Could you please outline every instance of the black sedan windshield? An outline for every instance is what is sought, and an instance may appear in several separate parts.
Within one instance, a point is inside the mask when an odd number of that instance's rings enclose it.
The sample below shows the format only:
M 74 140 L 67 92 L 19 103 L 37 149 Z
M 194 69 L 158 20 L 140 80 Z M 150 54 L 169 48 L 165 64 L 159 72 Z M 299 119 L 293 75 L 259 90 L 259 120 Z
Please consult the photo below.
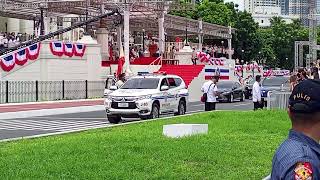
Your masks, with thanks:
M 232 88 L 234 84 L 234 82 L 232 81 L 220 81 L 220 83 L 219 81 L 217 85 L 218 89 L 232 89 Z
M 284 85 L 288 83 L 289 82 L 289 78 L 287 77 L 271 77 L 269 78 L 265 78 L 262 83 L 262 86 L 281 86 L 282 84 Z
M 159 81 L 159 79 L 157 78 L 132 78 L 125 82 L 121 89 L 157 89 Z

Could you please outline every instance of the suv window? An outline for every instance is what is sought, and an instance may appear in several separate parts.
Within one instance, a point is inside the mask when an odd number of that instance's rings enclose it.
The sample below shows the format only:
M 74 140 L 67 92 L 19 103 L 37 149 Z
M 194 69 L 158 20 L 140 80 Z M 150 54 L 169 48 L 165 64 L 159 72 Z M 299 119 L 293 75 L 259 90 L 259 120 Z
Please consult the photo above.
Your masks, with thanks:
M 164 78 L 161 82 L 161 83 L 160 87 L 165 86 L 169 86 L 169 85 L 166 78 Z
M 132 78 L 125 82 L 121 89 L 157 89 L 159 81 L 159 79 L 157 78 Z
M 168 81 L 171 89 L 172 88 L 178 87 L 177 86 L 174 78 L 168 78 Z
M 182 81 L 180 78 L 174 78 L 175 82 L 175 83 L 177 87 L 181 85 Z

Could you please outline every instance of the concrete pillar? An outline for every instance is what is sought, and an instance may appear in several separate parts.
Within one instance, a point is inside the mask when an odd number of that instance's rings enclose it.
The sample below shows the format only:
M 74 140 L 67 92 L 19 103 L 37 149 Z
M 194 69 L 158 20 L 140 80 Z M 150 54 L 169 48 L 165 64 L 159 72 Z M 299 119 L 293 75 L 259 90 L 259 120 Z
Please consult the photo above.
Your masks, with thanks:
M 102 60 L 109 60 L 109 51 L 108 38 L 109 40 L 108 33 L 109 33 L 107 29 L 103 28 L 99 28 L 96 32 L 97 37 L 97 41 L 101 46 L 101 52 Z
M 130 34 L 129 27 L 130 7 L 127 4 L 124 10 L 124 51 L 125 57 L 124 70 L 128 75 L 132 73 L 130 69 L 129 49 Z
M 199 21 L 199 31 L 198 38 L 199 42 L 198 40 L 199 43 L 198 46 L 200 51 L 202 51 L 203 37 L 203 22 L 201 18 Z
M 231 38 L 229 38 L 227 39 L 228 43 L 228 59 L 232 59 L 232 51 L 231 53 L 232 48 L 232 30 L 230 25 L 229 27 L 229 33 L 231 36 Z
M 8 32 L 13 32 L 17 33 L 20 32 L 20 20 L 18 19 L 13 18 L 9 18 L 8 21 L 7 25 L 8 27 Z
M 158 30 L 159 34 L 158 36 L 159 38 L 159 51 L 162 55 L 164 52 L 165 37 L 164 26 L 164 14 L 162 11 L 158 17 L 158 22 L 159 32 Z
M 101 61 L 102 61 L 101 56 L 99 56 L 100 52 L 101 53 L 100 49 L 101 49 L 99 45 L 89 44 L 91 45 L 87 45 L 85 56 L 87 63 L 87 80 L 92 81 L 96 81 L 102 79 L 100 78 L 102 74 Z M 98 54 L 98 57 L 97 55 Z
M 122 40 L 122 25 L 119 25 L 117 28 L 117 46 L 119 50 L 120 53 L 120 48 L 122 47 L 120 47 Z

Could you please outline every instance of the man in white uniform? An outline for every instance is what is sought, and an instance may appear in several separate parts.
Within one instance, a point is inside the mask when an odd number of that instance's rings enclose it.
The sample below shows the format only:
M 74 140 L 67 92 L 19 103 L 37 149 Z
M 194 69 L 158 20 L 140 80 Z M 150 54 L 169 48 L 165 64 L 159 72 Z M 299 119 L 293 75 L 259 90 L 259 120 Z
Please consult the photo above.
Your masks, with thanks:
M 261 76 L 259 75 L 256 76 L 256 81 L 253 85 L 252 94 L 254 106 L 254 110 L 256 110 L 260 108 L 262 109 L 261 93 L 261 86 L 260 88 Z
M 210 80 L 204 83 L 201 89 L 201 90 L 203 93 L 207 93 L 207 99 L 205 103 L 205 111 L 211 111 L 216 109 L 216 103 L 217 101 L 216 96 L 218 95 L 217 90 L 218 92 L 217 83 L 219 79 L 219 76 L 212 76 L 214 77 Z
M 116 82 L 115 87 L 116 85 L 118 89 L 119 88 L 125 83 L 125 73 L 123 73 L 119 75 L 119 80 Z

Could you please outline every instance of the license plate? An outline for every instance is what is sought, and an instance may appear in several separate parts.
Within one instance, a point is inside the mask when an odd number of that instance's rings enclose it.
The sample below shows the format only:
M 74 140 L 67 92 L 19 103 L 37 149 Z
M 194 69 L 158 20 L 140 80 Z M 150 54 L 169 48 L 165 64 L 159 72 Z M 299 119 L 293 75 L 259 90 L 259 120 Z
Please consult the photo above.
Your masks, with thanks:
M 127 103 L 118 103 L 118 107 L 129 107 L 129 104 Z

